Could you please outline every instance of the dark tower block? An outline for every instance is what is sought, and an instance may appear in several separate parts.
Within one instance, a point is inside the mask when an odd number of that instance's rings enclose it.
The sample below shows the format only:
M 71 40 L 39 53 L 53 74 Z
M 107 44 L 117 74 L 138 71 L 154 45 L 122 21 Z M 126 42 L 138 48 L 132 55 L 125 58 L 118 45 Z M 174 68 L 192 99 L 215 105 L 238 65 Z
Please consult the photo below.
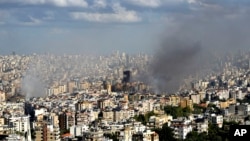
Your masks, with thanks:
M 121 82 L 126 83 L 130 82 L 131 72 L 129 71 L 124 71 L 123 74 L 123 81 Z

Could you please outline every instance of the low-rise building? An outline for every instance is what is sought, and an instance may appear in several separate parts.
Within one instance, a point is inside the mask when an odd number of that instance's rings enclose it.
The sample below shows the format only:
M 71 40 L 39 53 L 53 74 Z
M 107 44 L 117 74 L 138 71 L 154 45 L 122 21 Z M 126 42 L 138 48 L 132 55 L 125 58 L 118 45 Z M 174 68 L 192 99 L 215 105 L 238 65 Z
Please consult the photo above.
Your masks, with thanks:
M 192 131 L 192 128 L 191 121 L 183 117 L 180 118 L 171 120 L 171 124 L 170 126 L 173 130 L 175 138 L 180 139 L 184 139 L 182 140 L 186 139 L 187 134 Z

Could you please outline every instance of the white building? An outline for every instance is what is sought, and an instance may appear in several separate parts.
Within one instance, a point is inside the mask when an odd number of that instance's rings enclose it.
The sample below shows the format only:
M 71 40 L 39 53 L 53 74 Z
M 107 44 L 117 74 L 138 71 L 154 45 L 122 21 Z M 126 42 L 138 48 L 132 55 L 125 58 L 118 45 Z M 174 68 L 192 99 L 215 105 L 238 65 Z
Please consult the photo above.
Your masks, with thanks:
M 60 131 L 59 127 L 58 127 L 51 125 L 47 125 L 47 131 L 48 129 L 47 136 L 50 140 L 56 141 L 60 141 Z
M 248 115 L 250 114 L 250 105 L 248 104 L 244 104 L 245 108 L 245 114 Z
M 191 121 L 186 119 L 187 118 L 177 118 L 179 119 L 175 119 L 171 121 L 171 123 L 170 127 L 174 130 L 174 134 L 175 138 L 180 139 L 186 139 L 186 135 L 190 132 L 192 131 Z
M 157 134 L 153 131 L 149 130 L 145 130 L 147 131 L 143 132 L 143 141 L 153 141 L 151 140 L 155 141 L 159 141 L 159 137 L 158 134 Z
M 219 97 L 219 99 L 228 99 L 229 97 L 229 91 L 227 90 L 221 90 L 217 92 L 217 94 Z
M 46 112 L 47 114 L 47 109 L 43 108 L 41 108 L 33 110 L 35 111 L 35 116 L 37 116 L 41 114 L 44 115 Z
M 196 129 L 198 133 L 207 132 L 208 132 L 208 120 L 204 120 L 203 122 L 196 122 Z
M 79 125 L 77 126 L 71 126 L 70 129 L 70 134 L 74 136 L 72 137 L 81 136 L 83 132 L 87 132 L 89 129 L 90 128 L 86 125 Z
M 223 124 L 223 116 L 222 115 L 218 115 L 212 114 L 210 119 L 213 124 L 218 124 L 216 125 L 220 128 L 222 128 Z
M 13 117 L 9 118 L 9 124 L 12 128 L 13 133 L 14 132 L 18 132 L 23 134 L 27 134 L 27 139 L 25 140 L 30 141 L 31 141 L 31 137 L 30 124 L 30 116 L 20 116 L 18 117 Z
M 25 140 L 24 136 L 14 134 L 10 134 L 9 136 L 5 138 L 5 141 L 25 141 Z
M 142 107 L 143 112 L 146 112 L 153 111 L 154 107 L 154 102 L 150 100 L 145 100 L 144 102 L 143 100 Z
M 137 133 L 134 133 L 132 136 L 132 141 L 138 140 L 143 141 L 159 141 L 159 136 L 156 132 L 149 130 L 145 130 L 144 132 L 140 133 L 141 132 Z M 129 141 L 131 140 L 126 140 Z
M 145 131 L 146 130 L 146 126 L 142 124 L 140 123 L 142 122 L 135 122 L 133 128 L 134 126 L 134 130 L 136 133 L 140 132 L 141 133 Z

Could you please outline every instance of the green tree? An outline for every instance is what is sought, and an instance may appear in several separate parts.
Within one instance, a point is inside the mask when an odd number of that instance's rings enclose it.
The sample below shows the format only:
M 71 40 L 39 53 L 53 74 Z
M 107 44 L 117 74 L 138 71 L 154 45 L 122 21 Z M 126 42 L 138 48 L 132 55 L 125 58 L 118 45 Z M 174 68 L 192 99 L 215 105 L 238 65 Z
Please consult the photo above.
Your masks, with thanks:
M 186 108 L 182 108 L 182 114 L 184 117 L 188 117 L 192 112 L 192 110 L 188 107 L 184 107 Z
M 208 136 L 209 140 L 216 140 L 217 138 L 218 132 L 219 134 L 219 127 L 217 125 L 213 124 L 209 124 L 208 132 Z
M 137 121 L 143 122 L 141 123 L 145 125 L 147 124 L 148 121 L 149 123 L 149 118 L 154 115 L 157 115 L 152 111 L 150 112 L 149 112 L 144 115 L 141 114 L 137 116 L 137 115 L 133 118 Z
M 223 127 L 221 128 L 220 128 L 215 124 L 211 124 L 209 123 L 208 133 L 198 133 L 195 131 L 193 131 L 187 134 L 186 139 L 185 141 L 229 141 L 229 133 L 230 125 L 238 125 L 239 123 L 232 121 L 228 122 L 224 121 L 223 123 Z
M 149 122 L 150 117 L 156 115 L 153 111 L 146 113 L 145 116 L 145 121 L 148 122 Z
M 105 132 L 104 137 L 108 137 L 108 138 L 113 140 L 114 141 L 119 141 L 119 137 L 118 139 L 119 135 L 118 134 L 112 133 L 106 133 Z
M 134 118 L 135 120 L 140 122 L 145 125 L 146 124 L 146 120 L 144 115 L 140 114 L 140 115 L 137 116 L 137 114 Z
M 220 141 L 228 141 L 229 139 L 228 140 L 229 134 L 229 130 L 223 128 L 219 128 L 217 125 L 213 124 L 209 124 L 208 135 L 208 140 L 212 140 L 213 141 L 213 140 Z
M 173 118 L 181 117 L 185 116 L 183 117 L 188 117 L 191 113 L 191 109 L 188 107 L 184 108 L 178 107 L 169 106 L 165 106 L 164 109 L 165 113 L 169 114 L 173 116 Z
M 159 135 L 159 140 L 162 141 L 176 141 L 178 140 L 174 138 L 174 136 L 173 129 L 169 128 L 167 123 L 165 123 L 162 128 L 157 128 L 153 130 Z
M 205 109 L 205 108 L 198 105 L 199 104 L 194 104 L 193 107 L 193 109 L 192 113 L 195 114 L 202 114 Z
M 186 137 L 185 141 L 207 141 L 208 139 L 208 137 L 206 133 L 199 133 L 195 131 L 191 131 L 193 132 L 188 133 Z
M 229 141 L 229 126 L 231 125 L 238 124 L 235 122 L 224 122 L 224 126 L 221 128 L 220 129 L 217 125 L 213 124 L 209 124 L 208 132 L 207 134 L 205 133 L 198 133 L 195 131 L 193 131 L 187 134 L 186 139 L 185 141 Z

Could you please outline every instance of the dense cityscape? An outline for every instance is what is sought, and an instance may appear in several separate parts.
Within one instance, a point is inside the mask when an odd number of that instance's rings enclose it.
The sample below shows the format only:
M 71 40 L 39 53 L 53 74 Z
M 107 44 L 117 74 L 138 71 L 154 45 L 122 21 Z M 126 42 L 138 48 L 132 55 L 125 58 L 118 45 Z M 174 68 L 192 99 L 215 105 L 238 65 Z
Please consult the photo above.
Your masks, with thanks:
M 250 1 L 244 0 L 0 0 L 0 140 L 5 141 L 249 141 L 250 137 L 250 32 Z
M 1 102 L 0 133 L 1 140 L 54 141 L 64 140 L 107 141 L 133 141 L 137 140 L 150 141 L 181 140 L 229 140 L 228 135 L 230 125 L 250 125 L 249 115 L 250 111 L 250 93 L 249 73 L 250 69 L 249 53 L 243 52 L 237 53 L 226 57 L 222 63 L 224 67 L 217 72 L 213 71 L 202 78 L 192 77 L 188 84 L 183 85 L 175 92 L 164 91 L 164 92 L 155 91 L 156 88 L 149 83 L 141 81 L 139 75 L 146 74 L 147 69 L 155 56 L 142 53 L 132 55 L 116 51 L 111 54 L 106 56 L 90 55 L 55 55 L 51 54 L 41 55 L 34 54 L 30 55 L 17 55 L 14 53 L 11 55 L 2 56 L 0 61 L 1 79 L 0 88 L 1 92 L 0 97 Z

